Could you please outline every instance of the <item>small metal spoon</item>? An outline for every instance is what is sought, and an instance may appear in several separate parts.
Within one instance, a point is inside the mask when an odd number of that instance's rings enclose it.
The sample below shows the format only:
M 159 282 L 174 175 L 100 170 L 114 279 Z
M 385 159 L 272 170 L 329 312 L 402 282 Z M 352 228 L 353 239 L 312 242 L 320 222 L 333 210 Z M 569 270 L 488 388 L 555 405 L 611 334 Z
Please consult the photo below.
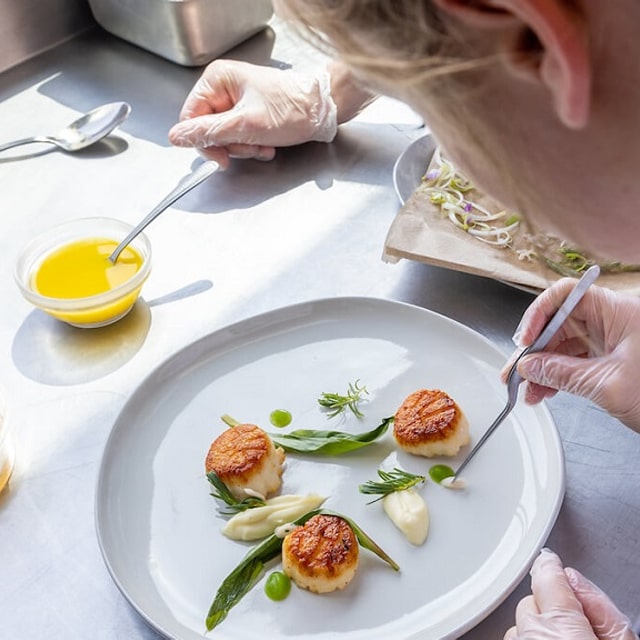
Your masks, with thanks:
M 442 483 L 451 486 L 491 435 L 510 413 L 516 404 L 519 386 L 523 379 L 517 371 L 517 364 L 522 357 L 527 354 L 542 351 L 575 308 L 586 292 L 599 276 L 600 272 L 599 266 L 594 265 L 585 271 L 583 275 L 556 312 L 547 323 L 536 340 L 521 352 L 510 368 L 507 379 L 508 399 L 505 406 L 497 417 L 457 469 L 453 476 L 444 479 Z
M 68 152 L 73 152 L 88 147 L 109 134 L 112 130 L 124 121 L 129 115 L 131 108 L 127 102 L 114 102 L 99 107 L 87 113 L 64 128 L 54 135 L 32 137 L 18 140 L 0 145 L 0 152 L 17 146 L 34 143 L 51 143 Z
M 201 164 L 190 174 L 179 183 L 137 226 L 135 226 L 132 230 L 115 249 L 109 257 L 110 262 L 115 263 L 123 249 L 159 215 L 176 201 L 210 176 L 219 169 L 219 164 L 214 161 L 206 161 Z

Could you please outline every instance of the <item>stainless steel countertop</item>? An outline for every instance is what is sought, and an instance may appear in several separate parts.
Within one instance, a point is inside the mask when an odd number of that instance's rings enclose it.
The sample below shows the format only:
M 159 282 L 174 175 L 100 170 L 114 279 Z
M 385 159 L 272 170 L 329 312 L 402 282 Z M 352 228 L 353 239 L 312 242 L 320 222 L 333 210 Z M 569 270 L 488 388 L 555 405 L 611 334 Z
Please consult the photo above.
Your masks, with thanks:
M 37 312 L 21 297 L 11 275 L 18 251 L 33 234 L 72 217 L 106 215 L 136 222 L 187 173 L 197 157 L 194 151 L 170 147 L 166 135 L 200 69 L 183 69 L 94 29 L 0 75 L 0 137 L 7 140 L 52 130 L 99 104 L 122 99 L 133 105 L 130 119 L 109 140 L 76 156 L 24 147 L 0 157 L 0 373 L 0 383 L 7 389 L 18 460 L 9 489 L 0 496 L 0 636 L 14 640 L 55 639 L 150 639 L 158 637 L 120 596 L 103 563 L 94 532 L 93 507 L 96 473 L 107 434 L 129 394 L 151 369 L 189 342 L 220 327 L 260 312 L 309 299 L 351 295 L 380 297 L 412 303 L 446 315 L 482 333 L 508 353 L 511 335 L 532 296 L 494 281 L 410 262 L 387 265 L 380 259 L 385 235 L 399 205 L 392 184 L 392 167 L 399 154 L 421 131 L 415 114 L 399 103 L 383 98 L 342 129 L 334 144 L 310 144 L 280 151 L 272 163 L 240 161 L 181 200 L 147 230 L 154 249 L 154 266 L 142 300 L 124 321 L 95 333 L 73 330 Z M 636 623 L 640 620 L 640 474 L 637 463 L 637 436 L 586 402 L 562 394 L 549 403 L 565 444 L 568 493 L 548 545 L 600 585 Z M 276 21 L 275 26 L 232 52 L 232 58 L 306 70 L 321 63 L 321 57 L 296 43 Z M 465 638 L 471 640 L 499 638 L 512 623 L 516 602 L 529 590 L 527 578 L 511 597 Z

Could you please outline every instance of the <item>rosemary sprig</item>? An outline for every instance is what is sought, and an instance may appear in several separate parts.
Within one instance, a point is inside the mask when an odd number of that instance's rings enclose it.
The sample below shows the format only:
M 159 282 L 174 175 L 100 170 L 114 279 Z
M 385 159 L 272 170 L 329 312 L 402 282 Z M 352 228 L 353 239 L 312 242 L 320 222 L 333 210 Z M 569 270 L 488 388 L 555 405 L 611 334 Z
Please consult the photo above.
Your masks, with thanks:
M 364 494 L 380 494 L 379 497 L 366 504 L 371 504 L 382 499 L 391 493 L 408 489 L 425 481 L 425 476 L 413 474 L 395 467 L 393 470 L 388 472 L 380 469 L 376 472 L 383 482 L 371 481 L 371 480 L 359 485 L 359 491 Z
M 248 553 L 240 563 L 224 580 L 218 590 L 206 617 L 206 627 L 209 632 L 224 620 L 232 607 L 236 605 L 251 589 L 258 582 L 264 571 L 265 564 L 281 553 L 283 539 L 273 534 Z M 395 570 L 399 572 L 399 566 L 352 520 L 338 513 L 321 509 L 315 509 L 295 520 L 293 524 L 302 525 L 315 515 L 321 513 L 343 518 L 352 528 L 361 546 L 374 553 Z
M 229 508 L 223 508 L 219 511 L 225 515 L 231 515 L 253 508 L 266 505 L 265 501 L 257 497 L 249 496 L 241 500 L 235 497 L 226 485 L 214 471 L 210 471 L 207 475 L 208 480 L 215 490 L 210 494 L 215 498 L 225 503 Z
M 346 394 L 323 392 L 317 400 L 321 407 L 329 410 L 328 414 L 328 418 L 334 417 L 345 411 L 348 408 L 356 417 L 361 418 L 365 416 L 357 406 L 362 399 L 362 395 L 369 393 L 365 386 L 359 384 L 360 380 L 356 380 L 355 383 L 349 383 Z

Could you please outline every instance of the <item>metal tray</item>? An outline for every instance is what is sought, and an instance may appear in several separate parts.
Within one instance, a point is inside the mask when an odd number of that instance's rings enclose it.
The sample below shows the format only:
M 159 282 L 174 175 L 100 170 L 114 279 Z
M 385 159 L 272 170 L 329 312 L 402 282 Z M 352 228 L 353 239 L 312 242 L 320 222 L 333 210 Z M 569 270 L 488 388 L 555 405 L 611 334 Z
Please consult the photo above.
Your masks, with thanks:
M 264 28 L 273 14 L 273 8 L 270 0 L 88 0 L 96 20 L 104 29 L 117 36 L 172 61 L 185 66 L 199 66 L 207 63 Z

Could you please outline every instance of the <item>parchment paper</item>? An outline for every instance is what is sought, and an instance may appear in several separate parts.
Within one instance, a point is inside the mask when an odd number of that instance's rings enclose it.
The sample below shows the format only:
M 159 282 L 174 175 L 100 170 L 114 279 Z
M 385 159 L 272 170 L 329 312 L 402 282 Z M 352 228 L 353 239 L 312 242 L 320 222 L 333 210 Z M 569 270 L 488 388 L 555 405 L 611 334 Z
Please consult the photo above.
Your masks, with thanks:
M 409 259 L 495 279 L 537 293 L 563 277 L 538 260 L 520 260 L 514 251 L 489 245 L 453 225 L 440 211 L 439 207 L 431 203 L 428 194 L 419 186 L 398 213 L 391 226 L 386 239 L 382 259 L 388 262 L 396 262 L 400 259 Z M 597 284 L 612 289 L 640 295 L 640 273 L 601 274 Z M 493 211 L 500 211 L 499 205 L 486 196 L 474 190 L 473 200 Z

